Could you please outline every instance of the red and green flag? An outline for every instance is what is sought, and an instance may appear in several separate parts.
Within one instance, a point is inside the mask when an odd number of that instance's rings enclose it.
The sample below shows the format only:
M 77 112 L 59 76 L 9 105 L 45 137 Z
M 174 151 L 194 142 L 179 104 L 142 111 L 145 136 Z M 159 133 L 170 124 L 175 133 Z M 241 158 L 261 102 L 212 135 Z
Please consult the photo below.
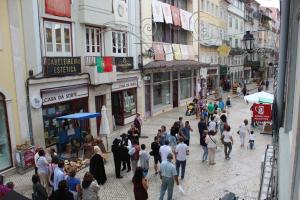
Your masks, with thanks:
M 96 61 L 97 71 L 99 73 L 107 72 L 111 72 L 113 71 L 112 62 L 112 57 L 96 57 Z

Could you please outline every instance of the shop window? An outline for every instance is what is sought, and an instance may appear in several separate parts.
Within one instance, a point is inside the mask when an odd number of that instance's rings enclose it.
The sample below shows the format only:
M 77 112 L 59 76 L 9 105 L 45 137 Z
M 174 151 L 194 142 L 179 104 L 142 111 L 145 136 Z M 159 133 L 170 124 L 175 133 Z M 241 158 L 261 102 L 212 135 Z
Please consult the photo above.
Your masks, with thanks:
M 157 107 L 166 105 L 170 104 L 170 72 L 166 72 L 162 73 L 154 73 L 153 76 L 153 83 L 154 81 L 153 88 L 153 95 L 154 107 Z
M 11 154 L 10 147 L 10 142 L 9 131 L 7 115 L 6 104 L 5 97 L 0 92 L 0 171 L 1 171 L 8 168 L 12 166 Z
M 181 100 L 189 98 L 193 95 L 191 95 L 192 87 L 192 71 L 190 70 L 186 70 L 188 71 L 181 71 L 180 74 L 180 98 Z
M 238 30 L 238 25 L 239 27 L 238 20 L 238 19 L 235 19 L 235 29 Z
M 153 80 L 154 84 L 156 82 L 169 81 L 170 79 L 170 72 L 165 72 L 163 73 L 154 73 L 153 76 Z
M 91 55 L 100 56 L 102 51 L 102 35 L 101 30 L 100 28 L 96 28 L 86 27 L 86 53 L 87 55 Z
M 112 53 L 116 55 L 126 55 L 127 51 L 127 34 L 126 32 L 114 31 L 112 33 Z
M 71 56 L 71 47 L 72 49 L 71 40 L 71 28 L 70 24 L 69 24 L 47 21 L 44 22 L 45 32 L 45 40 L 46 52 L 47 56 Z

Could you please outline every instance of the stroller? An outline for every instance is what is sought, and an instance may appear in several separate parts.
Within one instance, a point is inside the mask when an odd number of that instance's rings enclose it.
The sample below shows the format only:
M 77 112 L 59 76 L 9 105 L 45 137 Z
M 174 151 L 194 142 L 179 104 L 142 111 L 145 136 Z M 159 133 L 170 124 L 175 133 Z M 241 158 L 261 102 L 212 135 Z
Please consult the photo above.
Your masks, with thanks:
M 187 109 L 185 114 L 187 115 L 185 116 L 190 116 L 195 114 L 196 112 L 196 106 L 194 102 L 192 102 L 187 105 Z

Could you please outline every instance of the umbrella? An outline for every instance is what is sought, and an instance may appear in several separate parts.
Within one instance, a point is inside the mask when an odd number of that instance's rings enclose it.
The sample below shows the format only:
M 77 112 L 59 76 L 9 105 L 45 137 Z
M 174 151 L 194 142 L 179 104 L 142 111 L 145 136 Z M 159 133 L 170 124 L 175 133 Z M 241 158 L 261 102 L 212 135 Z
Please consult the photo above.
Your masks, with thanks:
M 266 92 L 261 91 L 263 92 L 259 92 L 249 95 L 245 96 L 244 99 L 246 101 L 250 103 L 273 103 L 274 97 L 274 95 Z

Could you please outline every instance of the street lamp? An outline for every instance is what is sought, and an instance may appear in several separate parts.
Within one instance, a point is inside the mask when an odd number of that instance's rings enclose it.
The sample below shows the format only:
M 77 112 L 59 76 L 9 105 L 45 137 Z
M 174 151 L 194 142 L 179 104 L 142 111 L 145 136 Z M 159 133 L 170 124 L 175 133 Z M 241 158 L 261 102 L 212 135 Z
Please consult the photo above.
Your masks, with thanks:
M 254 38 L 253 34 L 250 33 L 250 31 L 246 31 L 246 33 L 243 37 L 243 40 L 242 40 L 244 43 L 245 50 L 249 53 L 253 53 L 254 47 Z

